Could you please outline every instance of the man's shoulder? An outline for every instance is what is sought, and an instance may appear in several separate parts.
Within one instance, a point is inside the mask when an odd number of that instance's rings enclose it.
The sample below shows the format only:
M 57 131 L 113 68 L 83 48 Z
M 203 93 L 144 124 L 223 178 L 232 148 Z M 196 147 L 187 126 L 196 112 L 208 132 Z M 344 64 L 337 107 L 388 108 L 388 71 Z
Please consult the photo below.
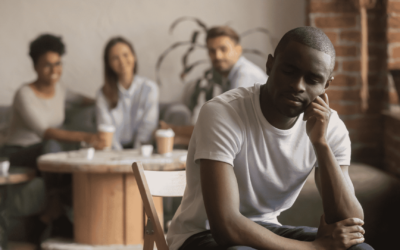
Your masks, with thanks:
M 214 98 L 207 102 L 208 103 L 218 103 L 221 105 L 229 105 L 233 102 L 242 102 L 251 101 L 252 94 L 254 93 L 256 85 L 251 87 L 241 87 L 227 91 L 220 95 Z

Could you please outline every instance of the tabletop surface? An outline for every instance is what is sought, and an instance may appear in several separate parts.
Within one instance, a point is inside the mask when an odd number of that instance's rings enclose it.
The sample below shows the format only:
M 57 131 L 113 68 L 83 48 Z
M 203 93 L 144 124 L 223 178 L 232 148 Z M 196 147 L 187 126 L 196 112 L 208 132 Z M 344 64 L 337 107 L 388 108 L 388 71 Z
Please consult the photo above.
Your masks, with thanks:
M 130 149 L 131 150 L 111 151 L 95 151 L 94 157 L 91 159 L 86 159 L 86 154 L 84 150 L 72 151 L 46 154 L 41 156 L 38 160 L 39 170 L 47 172 L 62 172 L 66 173 L 81 172 L 104 173 L 132 173 L 131 164 L 136 161 L 141 161 L 145 170 L 161 170 L 168 171 L 181 170 L 185 169 L 186 163 L 187 150 L 174 150 L 171 156 L 165 156 L 158 154 L 153 154 L 148 157 L 142 156 L 138 150 Z
M 11 184 L 16 184 L 28 181 L 32 179 L 36 176 L 36 172 L 35 169 L 31 168 L 21 167 L 12 167 L 9 169 L 9 173 L 7 177 L 2 175 L 0 175 L 0 185 Z

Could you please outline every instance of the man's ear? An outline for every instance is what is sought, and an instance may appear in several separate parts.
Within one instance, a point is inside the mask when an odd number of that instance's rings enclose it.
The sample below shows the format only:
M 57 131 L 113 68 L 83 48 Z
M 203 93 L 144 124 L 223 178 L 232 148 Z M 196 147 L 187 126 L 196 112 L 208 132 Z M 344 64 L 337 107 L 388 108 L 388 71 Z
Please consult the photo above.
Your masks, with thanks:
M 270 54 L 269 53 L 268 58 L 266 64 L 266 72 L 268 76 L 269 76 L 272 70 L 275 58 Z

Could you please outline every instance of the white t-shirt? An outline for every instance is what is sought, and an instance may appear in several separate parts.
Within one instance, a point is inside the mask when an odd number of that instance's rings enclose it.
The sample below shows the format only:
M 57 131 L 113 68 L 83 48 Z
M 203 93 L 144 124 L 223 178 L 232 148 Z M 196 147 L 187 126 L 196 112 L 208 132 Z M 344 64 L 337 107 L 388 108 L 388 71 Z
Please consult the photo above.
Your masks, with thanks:
M 254 221 L 264 221 L 279 224 L 277 217 L 281 212 L 290 208 L 294 203 L 306 180 L 316 163 L 316 157 L 311 143 L 306 133 L 306 124 L 301 113 L 292 129 L 281 130 L 274 127 L 266 120 L 261 111 L 259 98 L 261 85 L 256 84 L 252 87 L 235 89 L 227 92 L 207 102 L 202 108 L 190 142 L 187 160 L 187 185 L 182 202 L 173 219 L 167 237 L 168 242 L 171 250 L 177 250 L 189 236 L 207 230 L 207 217 L 203 200 L 200 179 L 200 168 L 199 159 L 207 159 L 225 162 L 232 165 L 238 183 L 240 199 L 240 213 Z M 327 139 L 339 165 L 349 165 L 351 152 L 350 141 L 347 129 L 334 110 L 327 129 Z

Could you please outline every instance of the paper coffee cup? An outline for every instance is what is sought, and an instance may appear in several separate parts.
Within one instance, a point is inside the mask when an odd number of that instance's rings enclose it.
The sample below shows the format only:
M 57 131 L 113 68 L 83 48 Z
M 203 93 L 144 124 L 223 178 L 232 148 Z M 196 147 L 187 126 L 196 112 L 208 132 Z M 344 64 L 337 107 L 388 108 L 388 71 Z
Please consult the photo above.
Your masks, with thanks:
M 98 132 L 101 138 L 105 140 L 105 148 L 103 149 L 111 149 L 112 143 L 113 135 L 115 131 L 115 127 L 113 125 L 101 124 L 98 127 Z
M 172 129 L 158 129 L 155 134 L 157 145 L 157 150 L 159 154 L 166 155 L 171 155 L 173 149 L 174 139 L 175 134 Z

